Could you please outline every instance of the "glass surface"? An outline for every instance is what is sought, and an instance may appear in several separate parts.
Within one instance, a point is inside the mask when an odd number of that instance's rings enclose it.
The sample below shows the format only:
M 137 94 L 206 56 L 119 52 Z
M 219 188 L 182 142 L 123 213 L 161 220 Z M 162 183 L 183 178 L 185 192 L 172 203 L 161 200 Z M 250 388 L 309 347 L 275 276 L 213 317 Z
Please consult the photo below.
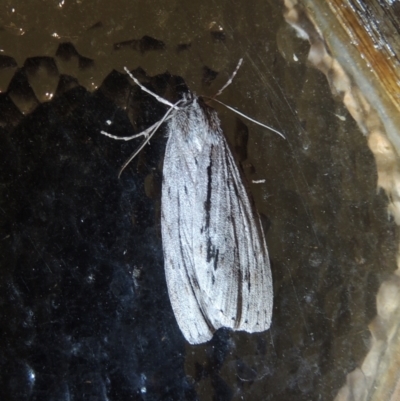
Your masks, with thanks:
M 91 2 L 3 1 L 0 37 L 1 206 L 0 349 L 0 398 L 6 400 L 104 400 L 332 400 L 350 372 L 365 358 L 369 344 L 368 325 L 376 314 L 375 299 L 379 284 L 395 267 L 397 232 L 387 213 L 385 196 L 376 190 L 376 167 L 367 142 L 339 99 L 334 98 L 323 74 L 306 64 L 308 46 L 284 21 L 279 1 L 211 1 L 193 2 L 131 1 Z M 184 340 L 170 306 L 164 274 L 160 221 L 162 165 L 166 139 L 163 127 L 118 179 L 119 169 L 141 140 L 123 143 L 101 136 L 101 129 L 116 135 L 130 135 L 155 123 L 164 113 L 166 108 L 139 90 L 122 75 L 124 65 L 149 84 L 160 95 L 172 100 L 185 84 L 198 95 L 212 96 L 226 83 L 241 57 L 244 65 L 219 100 L 282 132 L 287 140 L 240 117 L 216 103 L 211 105 L 218 111 L 226 137 L 241 168 L 265 228 L 274 283 L 274 310 L 270 331 L 254 334 L 219 329 L 211 342 L 193 347 Z

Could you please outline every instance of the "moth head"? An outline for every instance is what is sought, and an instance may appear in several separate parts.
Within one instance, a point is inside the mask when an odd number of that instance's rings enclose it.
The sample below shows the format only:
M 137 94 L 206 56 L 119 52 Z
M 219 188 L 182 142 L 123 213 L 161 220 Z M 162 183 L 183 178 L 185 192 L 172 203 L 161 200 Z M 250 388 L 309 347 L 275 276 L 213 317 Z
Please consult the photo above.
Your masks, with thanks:
M 195 100 L 197 96 L 192 93 L 193 92 L 188 91 L 188 92 L 182 94 L 182 102 L 180 103 L 180 107 L 190 106 L 189 105 Z

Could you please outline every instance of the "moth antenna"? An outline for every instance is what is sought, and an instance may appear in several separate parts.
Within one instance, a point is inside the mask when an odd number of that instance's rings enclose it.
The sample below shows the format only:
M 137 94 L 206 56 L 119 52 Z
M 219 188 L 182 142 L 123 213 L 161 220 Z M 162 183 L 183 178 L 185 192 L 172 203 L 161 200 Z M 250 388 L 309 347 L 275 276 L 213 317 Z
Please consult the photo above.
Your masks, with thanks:
M 283 138 L 284 139 L 286 139 L 286 137 L 279 131 L 252 118 L 239 111 L 232 107 L 214 98 L 209 98 L 212 100 L 217 102 L 221 104 L 232 111 L 243 117 L 248 120 L 269 130 L 277 134 Z
M 252 118 L 242 113 L 230 106 L 216 99 L 216 97 L 220 95 L 232 82 L 243 62 L 243 58 L 241 58 L 238 63 L 234 71 L 231 76 L 222 88 L 212 97 L 208 97 L 208 99 L 213 100 L 221 104 L 227 108 L 248 120 L 261 126 L 273 132 L 274 132 L 280 136 L 284 139 L 286 139 L 286 137 L 279 131 Z
M 239 69 L 240 68 L 243 61 L 243 58 L 241 58 L 238 63 L 234 71 L 229 79 L 225 84 L 213 97 L 214 98 L 218 96 L 231 84 Z
M 160 120 L 154 124 L 146 130 L 144 131 L 150 131 L 145 139 L 135 152 L 125 161 L 119 172 L 118 177 L 119 178 L 124 170 L 129 164 L 137 155 L 144 147 L 150 140 L 154 135 L 163 122 L 167 121 L 167 120 L 172 117 L 170 115 L 173 110 L 178 109 L 180 109 L 176 106 L 183 101 L 181 100 L 180 100 L 174 104 L 171 104 L 171 106 L 167 111 L 161 120 Z
M 125 71 L 131 79 L 144 91 L 156 98 L 159 102 L 169 106 L 172 108 L 177 109 L 179 108 L 176 105 L 161 97 L 156 94 L 148 89 L 139 82 L 131 73 L 126 66 L 124 68 Z

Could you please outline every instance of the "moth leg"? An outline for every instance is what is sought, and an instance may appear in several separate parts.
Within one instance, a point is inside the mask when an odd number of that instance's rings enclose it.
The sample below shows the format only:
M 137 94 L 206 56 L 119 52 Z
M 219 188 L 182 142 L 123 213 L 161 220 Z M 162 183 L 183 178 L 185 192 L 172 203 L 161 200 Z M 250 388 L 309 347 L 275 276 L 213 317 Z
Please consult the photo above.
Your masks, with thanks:
M 151 126 L 144 130 L 139 133 L 135 134 L 131 136 L 124 137 L 116 136 L 106 132 L 107 131 L 100 131 L 100 133 L 110 138 L 117 140 L 129 141 L 136 138 L 143 136 L 144 136 L 146 140 L 150 135 L 153 130 L 157 127 L 159 123 L 165 121 L 165 117 L 162 117 L 164 118 L 160 120 L 155 123 Z
M 155 133 L 164 121 L 166 121 L 171 118 L 171 112 L 174 111 L 176 105 L 177 105 L 183 101 L 179 99 L 179 101 L 172 105 L 165 114 L 162 119 L 157 122 L 147 129 L 146 132 L 145 139 L 139 147 L 128 159 L 123 165 L 120 170 L 118 177 L 120 177 L 123 171 L 127 166 L 136 156 L 144 147 L 150 140 Z

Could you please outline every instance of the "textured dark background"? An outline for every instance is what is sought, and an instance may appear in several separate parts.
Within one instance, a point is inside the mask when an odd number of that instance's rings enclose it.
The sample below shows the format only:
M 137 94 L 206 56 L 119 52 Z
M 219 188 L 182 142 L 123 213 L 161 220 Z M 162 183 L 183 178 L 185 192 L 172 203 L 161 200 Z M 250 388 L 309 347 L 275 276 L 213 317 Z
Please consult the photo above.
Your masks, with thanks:
M 120 0 L 74 2 L 2 1 L 0 32 L 0 192 L 0 262 L 0 399 L 8 400 L 332 400 L 348 372 L 355 368 L 368 350 L 368 324 L 375 314 L 375 295 L 380 282 L 392 271 L 395 259 L 396 230 L 387 217 L 385 196 L 377 192 L 374 161 L 364 139 L 340 102 L 332 97 L 324 77 L 306 64 L 308 46 L 284 23 L 278 2 L 204 1 L 200 3 Z M 220 99 L 245 113 L 284 132 L 286 141 L 216 105 L 227 137 L 244 172 L 266 228 L 274 281 L 274 315 L 270 331 L 260 334 L 234 333 L 221 329 L 210 343 L 190 347 L 181 336 L 170 306 L 164 276 L 159 214 L 162 161 L 166 139 L 162 129 L 118 180 L 118 169 L 139 143 L 120 143 L 99 135 L 101 128 L 119 136 L 131 134 L 153 124 L 165 109 L 135 87 L 122 73 L 126 65 L 160 94 L 171 99 L 184 82 L 197 94 L 212 95 L 224 84 L 242 56 L 245 64 Z M 251 183 L 262 178 L 266 183 Z

